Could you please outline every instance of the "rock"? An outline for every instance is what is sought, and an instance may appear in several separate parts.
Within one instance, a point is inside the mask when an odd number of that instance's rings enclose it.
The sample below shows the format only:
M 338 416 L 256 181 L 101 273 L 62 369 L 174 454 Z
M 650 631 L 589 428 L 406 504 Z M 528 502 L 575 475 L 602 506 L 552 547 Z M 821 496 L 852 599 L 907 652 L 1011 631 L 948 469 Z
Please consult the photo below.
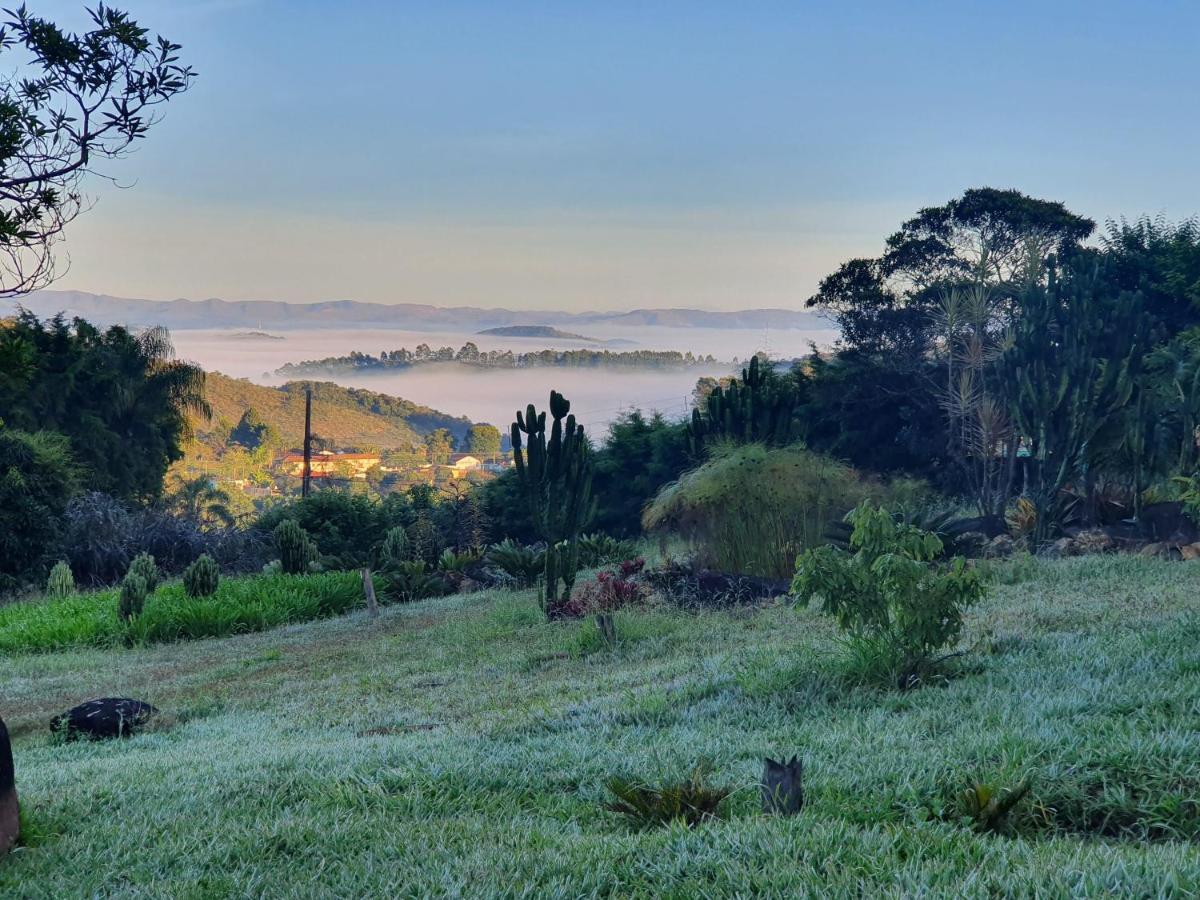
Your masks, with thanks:
M 51 730 L 56 733 L 62 732 L 68 740 L 80 738 L 103 739 L 128 736 L 148 722 L 158 711 L 155 707 L 141 701 L 125 698 L 98 698 L 86 702 L 54 718 L 51 722 Z
M 1115 542 L 1112 536 L 1102 528 L 1095 528 L 1082 531 L 1074 536 L 1074 542 L 1077 552 L 1084 554 L 1109 552 L 1115 548 Z
M 15 770 L 8 730 L 0 719 L 0 857 L 3 857 L 14 844 L 19 834 L 19 806 L 15 783 Z
M 1200 542 L 1196 542 L 1191 544 L 1185 545 L 1179 548 L 1182 560 L 1186 561 L 1200 559 Z
M 984 547 L 983 554 L 985 558 L 1003 558 L 1011 556 L 1014 550 L 1014 540 L 1009 534 L 1002 534 L 995 537 Z
M 1076 555 L 1076 549 L 1074 541 L 1068 537 L 1064 537 L 1056 540 L 1052 543 L 1043 551 L 1045 556 L 1052 558 L 1061 558 Z

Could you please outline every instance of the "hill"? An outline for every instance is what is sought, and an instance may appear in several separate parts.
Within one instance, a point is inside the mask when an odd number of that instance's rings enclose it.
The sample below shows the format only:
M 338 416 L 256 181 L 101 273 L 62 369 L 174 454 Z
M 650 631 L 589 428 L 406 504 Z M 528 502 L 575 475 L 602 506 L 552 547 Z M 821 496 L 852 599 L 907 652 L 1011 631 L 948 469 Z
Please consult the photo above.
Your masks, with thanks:
M 482 335 L 513 337 L 551 338 L 565 340 L 571 340 L 592 343 L 603 343 L 596 339 L 558 329 L 551 326 L 539 325 L 515 325 L 513 326 L 501 326 L 482 330 L 476 333 Z
M 114 297 L 85 292 L 42 290 L 20 298 L 19 304 L 44 318 L 62 311 L 99 324 L 161 325 L 174 329 L 238 328 L 260 330 L 312 329 L 322 327 L 346 329 L 379 328 L 424 331 L 476 332 L 496 327 L 521 326 L 534 318 L 548 326 L 583 326 L 594 323 L 633 326 L 659 326 L 729 329 L 830 329 L 830 323 L 813 312 L 782 309 L 757 309 L 730 311 L 713 311 L 690 309 L 645 309 L 623 312 L 514 311 L 500 308 L 450 307 L 408 303 L 386 304 L 344 300 L 302 304 L 277 301 L 228 301 L 220 299 L 155 301 Z M 0 300 L 0 316 L 7 310 Z
M 845 679 L 836 626 L 815 610 L 782 604 L 736 611 L 637 609 L 616 612 L 618 645 L 606 649 L 589 621 L 545 622 L 532 591 L 479 593 L 387 607 L 376 620 L 363 613 L 233 637 L 143 646 L 9 654 L 0 670 L 0 710 L 12 732 L 29 845 L 0 862 L 0 895 L 18 897 L 133 896 L 247 896 L 991 897 L 1186 896 L 1199 880 L 1195 712 L 1200 698 L 1195 609 L 1200 565 L 1123 557 L 1016 562 L 992 597 L 971 613 L 962 645 L 973 648 L 959 677 L 911 691 L 867 689 Z M 606 810 L 610 777 L 677 780 L 707 759 L 709 783 L 736 788 L 719 819 L 698 826 L 635 830 Z M 110 695 L 144 698 L 167 714 L 160 728 L 116 743 L 54 741 L 46 730 L 49 718 L 85 698 Z M 758 805 L 762 757 L 803 757 L 807 800 L 798 817 L 765 816 Z M 979 831 L 956 813 L 967 790 L 1008 792 L 1025 775 L 1033 787 L 1005 824 L 1012 836 Z
M 248 409 L 253 409 L 259 418 L 275 430 L 285 447 L 299 447 L 303 439 L 306 385 L 313 386 L 313 431 L 339 448 L 355 447 L 404 448 L 420 443 L 424 435 L 444 426 L 461 440 L 471 423 L 467 418 L 457 417 L 389 395 L 323 382 L 290 382 L 280 387 L 263 386 L 217 373 L 209 373 L 206 382 L 206 398 L 212 409 L 212 420 L 193 419 L 195 434 L 202 442 L 228 432 Z

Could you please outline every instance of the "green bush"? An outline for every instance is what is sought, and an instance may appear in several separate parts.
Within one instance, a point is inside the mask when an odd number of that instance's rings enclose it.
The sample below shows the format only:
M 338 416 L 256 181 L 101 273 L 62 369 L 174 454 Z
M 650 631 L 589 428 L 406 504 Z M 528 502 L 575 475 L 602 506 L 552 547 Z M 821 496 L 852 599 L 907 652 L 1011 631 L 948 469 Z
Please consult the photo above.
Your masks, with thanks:
M 51 570 L 48 578 L 45 592 L 48 597 L 59 599 L 63 598 L 74 592 L 75 584 L 72 571 L 68 563 L 64 561 L 58 561 Z
M 713 786 L 706 783 L 707 768 L 703 763 L 697 766 L 685 781 L 660 787 L 653 787 L 642 782 L 623 778 L 611 778 L 606 786 L 616 799 L 605 807 L 610 811 L 622 815 L 636 828 L 671 825 L 677 823 L 691 827 L 719 817 L 721 805 L 733 790 L 723 786 Z
M 41 652 L 86 646 L 117 647 L 128 641 L 152 643 L 225 636 L 264 630 L 278 626 L 341 614 L 364 604 L 361 576 L 356 571 L 292 576 L 288 575 L 258 576 L 221 579 L 217 592 L 207 597 L 189 598 L 182 583 L 165 583 L 138 617 L 125 624 L 118 616 L 120 591 L 115 589 L 86 594 L 74 594 L 62 600 L 0 605 L 0 653 Z M 376 585 L 382 590 L 382 579 Z
M 757 444 L 716 447 L 708 461 L 662 490 L 644 512 L 643 521 L 646 530 L 680 535 L 690 543 L 700 566 L 727 572 L 779 579 L 791 577 L 798 552 L 824 542 L 829 526 L 866 498 L 878 496 L 883 489 L 863 479 L 847 466 L 797 446 L 771 449 Z
M 501 542 L 490 547 L 486 555 L 487 562 L 508 574 L 518 585 L 526 587 L 534 585 L 543 572 L 545 563 L 545 549 L 528 546 L 522 546 L 511 539 L 507 538 Z
M 399 602 L 409 602 L 441 595 L 444 591 L 444 582 L 434 574 L 428 571 L 424 560 L 410 560 L 393 565 L 381 573 L 385 585 L 384 592 L 389 599 Z
M 399 525 L 388 530 L 380 552 L 380 565 L 384 568 L 412 560 L 413 549 L 406 530 Z
M 136 573 L 131 573 L 126 576 L 121 585 L 119 593 L 118 615 L 121 620 L 127 623 L 136 618 L 142 613 L 147 595 L 147 587 L 144 579 Z
M 285 519 L 274 529 L 274 536 L 284 574 L 303 574 L 308 572 L 317 557 L 317 548 L 304 529 L 295 520 Z
M 80 472 L 73 459 L 68 441 L 63 436 L 47 432 L 27 433 L 0 427 L 0 593 L 42 583 L 50 563 L 56 559 L 60 548 L 63 528 L 62 517 L 68 502 L 79 488 Z
M 135 574 L 142 578 L 145 585 L 147 594 L 153 594 L 157 588 L 160 581 L 160 572 L 153 555 L 144 552 L 135 556 L 128 569 L 128 574 Z
M 829 545 L 808 550 L 799 558 L 792 590 L 802 600 L 821 599 L 825 613 L 832 615 L 848 634 L 852 650 L 863 660 L 879 659 L 904 687 L 914 685 L 937 663 L 932 655 L 955 642 L 961 632 L 964 610 L 984 596 L 984 579 L 959 556 L 944 565 L 933 562 L 943 553 L 943 543 L 936 535 L 897 521 L 887 510 L 866 500 L 846 517 L 853 527 L 849 552 Z
M 183 571 L 183 581 L 187 596 L 194 598 L 206 597 L 216 593 L 219 585 L 219 568 L 216 562 L 207 554 L 202 554 Z

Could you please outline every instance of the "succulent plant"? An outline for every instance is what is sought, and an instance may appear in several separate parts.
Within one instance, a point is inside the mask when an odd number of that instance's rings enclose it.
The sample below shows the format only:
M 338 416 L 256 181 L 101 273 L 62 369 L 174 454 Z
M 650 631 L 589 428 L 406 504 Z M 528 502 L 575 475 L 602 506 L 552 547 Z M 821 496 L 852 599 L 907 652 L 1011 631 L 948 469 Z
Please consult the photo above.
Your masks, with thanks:
M 60 598 L 70 595 L 75 589 L 74 577 L 70 565 L 64 561 L 59 561 L 51 570 L 47 581 L 46 590 L 47 597 Z
M 156 589 L 160 581 L 161 575 L 154 556 L 149 553 L 144 552 L 137 555 L 130 564 L 127 574 L 135 574 L 141 577 L 146 587 L 147 594 L 152 594 Z
M 140 615 L 143 609 L 147 594 L 146 584 L 143 578 L 134 572 L 126 575 L 121 585 L 119 598 L 118 611 L 121 620 L 128 622 Z
M 274 529 L 274 536 L 280 556 L 281 566 L 285 574 L 302 574 L 308 572 L 317 555 L 317 548 L 305 530 L 295 520 L 285 519 Z
M 202 554 L 183 571 L 183 580 L 186 592 L 189 597 L 196 598 L 210 596 L 217 591 L 219 584 L 219 568 L 216 562 L 207 554 Z

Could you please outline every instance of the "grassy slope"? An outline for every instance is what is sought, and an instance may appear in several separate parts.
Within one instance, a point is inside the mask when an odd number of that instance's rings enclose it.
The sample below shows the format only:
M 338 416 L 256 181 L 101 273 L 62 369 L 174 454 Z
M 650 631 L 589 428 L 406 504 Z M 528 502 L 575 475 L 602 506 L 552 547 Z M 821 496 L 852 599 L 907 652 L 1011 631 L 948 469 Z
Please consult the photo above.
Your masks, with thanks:
M 613 653 L 579 654 L 579 624 L 542 624 L 529 595 L 475 595 L 389 609 L 374 623 L 361 614 L 243 637 L 113 652 L 94 650 L 11 657 L 0 672 L 1 711 L 15 734 L 19 785 L 39 836 L 0 866 L 0 895 L 281 896 L 580 896 L 870 896 L 928 894 L 959 897 L 1097 894 L 1176 897 L 1200 890 L 1200 855 L 1194 838 L 1140 842 L 1048 833 L 1026 838 L 995 837 L 923 819 L 920 803 L 974 777 L 1011 784 L 1023 770 L 1038 773 L 1033 795 L 1044 817 L 1081 803 L 1194 825 L 1196 808 L 1171 804 L 1170 797 L 1195 797 L 1200 780 L 1200 567 L 1136 559 L 1045 563 L 1032 582 L 1001 588 L 972 617 L 970 638 L 982 640 L 978 670 L 943 687 L 901 694 L 840 687 L 827 664 L 833 636 L 828 623 L 811 613 L 776 607 L 756 614 L 639 613 L 621 624 L 637 638 Z M 718 779 L 746 786 L 732 801 L 733 819 L 697 829 L 634 833 L 599 811 L 608 774 L 681 775 L 702 754 L 714 760 Z M 173 727 L 117 743 L 53 745 L 44 724 L 53 713 L 96 694 L 128 694 L 150 700 L 177 717 Z M 786 820 L 760 817 L 754 790 L 763 755 L 795 751 L 809 759 L 809 803 L 801 817 Z
M 352 391 L 329 384 L 322 384 L 314 397 L 313 410 L 313 427 L 318 434 L 333 441 L 339 447 L 376 447 L 382 449 L 406 447 L 421 443 L 422 435 L 440 427 L 447 427 L 457 434 L 466 428 L 467 422 L 424 407 L 412 405 L 405 416 L 381 415 L 361 405 L 360 401 L 371 396 L 370 392 Z M 196 420 L 193 424 L 198 436 L 203 439 L 220 423 L 230 426 L 236 425 L 247 408 L 252 408 L 278 431 L 284 446 L 299 447 L 303 438 L 305 404 L 303 391 L 287 391 L 209 372 L 206 384 L 206 398 L 214 411 L 211 421 Z

